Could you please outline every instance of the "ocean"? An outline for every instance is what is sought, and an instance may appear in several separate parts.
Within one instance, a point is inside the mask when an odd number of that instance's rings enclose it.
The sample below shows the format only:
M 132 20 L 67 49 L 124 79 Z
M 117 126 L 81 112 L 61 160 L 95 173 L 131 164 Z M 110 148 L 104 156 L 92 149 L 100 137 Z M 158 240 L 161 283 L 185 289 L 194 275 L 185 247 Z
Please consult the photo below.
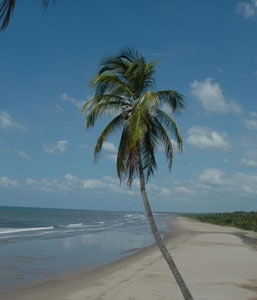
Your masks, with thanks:
M 132 254 L 145 247 L 152 245 L 154 241 L 145 215 L 141 212 L 120 212 L 54 209 L 7 207 L 0 207 L 0 291 L 4 292 L 49 278 L 82 270 L 95 268 Z M 159 228 L 164 231 L 170 226 L 171 214 L 154 213 Z

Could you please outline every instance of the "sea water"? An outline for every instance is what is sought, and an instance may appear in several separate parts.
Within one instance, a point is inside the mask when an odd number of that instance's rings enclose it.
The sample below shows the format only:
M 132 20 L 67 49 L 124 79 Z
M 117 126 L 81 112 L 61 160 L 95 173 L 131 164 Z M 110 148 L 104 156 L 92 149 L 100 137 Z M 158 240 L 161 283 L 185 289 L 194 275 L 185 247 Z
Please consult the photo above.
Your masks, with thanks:
M 34 208 L 0 207 L 0 291 L 4 292 L 34 282 L 63 274 L 70 273 L 80 270 L 94 268 L 132 254 L 154 243 L 146 217 L 143 212 L 119 212 L 53 209 Z M 165 230 L 169 227 L 171 214 L 153 214 L 160 229 Z

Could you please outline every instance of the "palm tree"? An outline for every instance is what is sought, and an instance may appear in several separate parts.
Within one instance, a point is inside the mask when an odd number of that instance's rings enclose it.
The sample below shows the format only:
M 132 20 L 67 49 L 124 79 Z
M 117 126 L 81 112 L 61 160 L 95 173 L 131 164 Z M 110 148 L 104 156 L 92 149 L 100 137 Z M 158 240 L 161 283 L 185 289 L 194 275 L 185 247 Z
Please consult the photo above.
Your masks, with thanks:
M 4 30 L 7 28 L 11 17 L 14 9 L 15 8 L 16 0 L 2 0 L 2 2 L 0 4 L 0 21 L 2 22 L 1 25 L 0 30 Z M 48 5 L 50 0 L 42 0 L 42 5 L 44 9 L 46 9 Z M 52 0 L 52 2 L 56 2 L 56 0 Z
M 94 89 L 94 96 L 83 105 L 82 112 L 86 114 L 86 128 L 93 127 L 98 118 L 112 115 L 113 119 L 109 122 L 102 132 L 97 140 L 94 152 L 95 161 L 102 150 L 103 144 L 111 134 L 116 133 L 119 129 L 121 133 L 116 162 L 117 173 L 120 180 L 126 179 L 130 188 L 134 179 L 139 176 L 141 195 L 146 213 L 151 229 L 152 233 L 159 248 L 178 284 L 185 299 L 193 299 L 191 294 L 175 264 L 157 228 L 151 208 L 148 199 L 146 191 L 146 183 L 157 167 L 155 156 L 156 149 L 163 144 L 168 164 L 169 170 L 171 168 L 173 156 L 173 145 L 168 134 L 174 134 L 178 147 L 182 151 L 182 140 L 179 128 L 175 122 L 168 113 L 162 110 L 162 105 L 165 104 L 169 106 L 173 112 L 183 108 L 183 97 L 180 93 L 170 90 L 166 90 L 154 92 L 148 89 L 154 85 L 155 62 L 147 63 L 144 57 L 139 55 L 136 50 L 129 48 L 125 48 L 119 55 L 105 59 L 99 69 L 98 73 L 92 80 L 92 86 Z

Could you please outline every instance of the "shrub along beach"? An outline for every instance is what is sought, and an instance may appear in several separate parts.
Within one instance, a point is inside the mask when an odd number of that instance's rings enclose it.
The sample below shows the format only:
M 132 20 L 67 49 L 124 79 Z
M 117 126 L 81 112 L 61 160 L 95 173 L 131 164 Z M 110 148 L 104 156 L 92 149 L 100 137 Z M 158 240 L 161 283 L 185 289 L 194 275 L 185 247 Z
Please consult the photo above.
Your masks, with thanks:
M 192 218 L 196 219 L 202 222 L 210 223 L 220 225 L 231 226 L 247 230 L 256 231 L 257 233 L 257 212 L 235 212 L 231 213 L 220 213 L 198 214 L 188 214 L 184 215 Z

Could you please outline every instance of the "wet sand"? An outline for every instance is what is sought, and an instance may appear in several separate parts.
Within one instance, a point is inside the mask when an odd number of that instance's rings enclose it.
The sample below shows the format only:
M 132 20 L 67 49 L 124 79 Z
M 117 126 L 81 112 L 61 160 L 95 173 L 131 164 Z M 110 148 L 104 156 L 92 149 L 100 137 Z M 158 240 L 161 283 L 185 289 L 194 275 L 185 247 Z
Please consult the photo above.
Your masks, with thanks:
M 167 245 L 186 283 L 195 299 L 218 300 L 257 300 L 257 252 L 255 247 L 250 244 L 245 243 L 241 237 L 246 236 L 249 232 L 230 227 L 224 227 L 202 223 L 182 217 L 176 217 L 172 222 L 172 232 L 167 239 Z M 106 300 L 162 300 L 166 299 L 179 300 L 183 298 L 175 280 L 156 246 L 152 246 L 143 250 L 136 254 L 99 268 L 91 271 L 85 271 L 69 276 L 48 280 L 29 287 L 24 288 L 10 294 L 1 296 L 1 300 Z M 257 238 L 257 234 L 251 234 L 253 238 Z

